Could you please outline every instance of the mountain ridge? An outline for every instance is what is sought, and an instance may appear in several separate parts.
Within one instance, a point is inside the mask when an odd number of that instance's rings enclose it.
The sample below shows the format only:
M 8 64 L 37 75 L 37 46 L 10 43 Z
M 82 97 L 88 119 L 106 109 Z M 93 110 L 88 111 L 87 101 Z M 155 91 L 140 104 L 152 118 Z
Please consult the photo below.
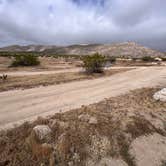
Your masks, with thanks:
M 109 56 L 117 56 L 132 57 L 136 58 L 137 57 L 149 56 L 156 57 L 161 57 L 166 56 L 166 53 L 140 45 L 134 42 L 124 42 L 124 43 L 104 44 L 78 44 L 66 46 L 46 45 L 26 45 L 28 46 L 13 45 L 1 48 L 0 49 L 1 52 L 37 52 L 42 53 L 46 55 L 50 54 L 69 55 L 87 55 L 92 54 L 97 52 L 104 55 Z

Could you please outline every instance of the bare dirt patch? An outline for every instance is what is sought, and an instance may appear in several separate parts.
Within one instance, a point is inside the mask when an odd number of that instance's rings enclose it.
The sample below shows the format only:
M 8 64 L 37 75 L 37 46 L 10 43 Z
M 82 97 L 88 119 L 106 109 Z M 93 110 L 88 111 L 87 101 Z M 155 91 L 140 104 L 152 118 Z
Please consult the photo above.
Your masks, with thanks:
M 87 75 L 86 73 L 82 72 L 74 72 L 51 74 L 36 75 L 26 76 L 8 76 L 7 80 L 4 81 L 0 80 L 0 92 L 3 91 L 11 90 L 16 89 L 26 89 L 35 87 L 40 86 L 46 86 L 56 84 L 64 83 L 68 82 L 81 80 L 88 79 L 92 79 L 101 77 L 106 76 L 110 76 L 119 73 L 131 70 L 133 70 L 128 68 L 124 69 L 122 68 L 120 69 L 114 69 L 108 70 L 101 74 L 97 74 Z
M 18 71 L 44 71 L 55 70 L 68 69 L 78 67 L 82 66 L 81 65 L 81 61 L 76 59 L 68 58 L 62 58 L 46 57 L 39 57 L 40 65 L 35 67 L 8 67 L 11 65 L 13 58 L 14 57 L 1 57 L 0 55 L 0 72 Z
M 82 108 L 69 111 L 65 113 L 58 113 L 49 118 L 40 118 L 32 123 L 26 123 L 14 129 L 6 131 L 2 131 L 0 134 L 0 163 L 10 166 L 22 165 L 27 166 L 29 165 L 34 166 L 43 164 L 44 166 L 50 163 L 61 166 L 71 165 L 76 166 L 86 166 L 84 165 L 93 166 L 103 162 L 103 166 L 108 165 L 111 163 L 118 163 L 123 166 L 136 166 L 137 162 L 135 153 L 128 153 L 132 142 L 136 139 L 142 136 L 147 136 L 156 133 L 164 138 L 166 137 L 166 129 L 164 125 L 166 121 L 166 103 L 155 101 L 152 96 L 159 89 L 140 89 L 127 94 L 105 100 L 99 103 L 86 106 L 82 106 Z M 27 146 L 26 141 L 34 127 L 41 124 L 48 125 L 52 131 L 51 139 L 49 143 L 54 149 L 50 158 L 46 157 L 45 158 L 33 155 L 31 148 Z M 164 126 L 158 126 L 155 122 L 157 120 Z M 152 148 L 154 154 L 156 148 Z

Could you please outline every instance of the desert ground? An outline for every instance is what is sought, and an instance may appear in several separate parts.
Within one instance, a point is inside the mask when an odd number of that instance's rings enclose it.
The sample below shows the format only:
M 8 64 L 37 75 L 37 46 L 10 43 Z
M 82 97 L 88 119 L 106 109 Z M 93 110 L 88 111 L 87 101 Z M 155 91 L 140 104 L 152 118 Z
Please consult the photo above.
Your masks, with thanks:
M 0 93 L 0 105 L 2 106 L 0 112 L 0 127 L 4 127 L 4 125 L 10 125 L 22 120 L 27 120 L 37 116 L 46 115 L 68 110 L 75 108 L 78 108 L 82 105 L 86 105 L 101 101 L 105 98 L 116 96 L 130 91 L 134 89 L 146 87 L 154 87 L 159 85 L 163 85 L 166 81 L 166 71 L 165 67 L 146 67 L 142 68 L 138 68 L 108 77 L 99 78 L 91 80 L 87 80 L 56 85 L 45 87 L 39 87 L 31 89 L 25 90 L 16 90 L 5 92 Z
M 60 59 L 41 57 L 41 66 L 35 67 L 28 67 L 8 68 L 12 58 L 0 57 L 0 75 L 7 74 L 8 78 L 0 83 L 0 166 L 37 166 L 35 165 L 44 166 L 134 166 L 165 166 L 166 162 L 166 103 L 162 101 L 156 101 L 153 97 L 154 94 L 166 86 L 166 69 L 165 64 L 159 64 L 128 62 L 120 62 L 110 67 L 106 68 L 104 74 L 97 74 L 89 75 L 85 74 L 80 60 Z

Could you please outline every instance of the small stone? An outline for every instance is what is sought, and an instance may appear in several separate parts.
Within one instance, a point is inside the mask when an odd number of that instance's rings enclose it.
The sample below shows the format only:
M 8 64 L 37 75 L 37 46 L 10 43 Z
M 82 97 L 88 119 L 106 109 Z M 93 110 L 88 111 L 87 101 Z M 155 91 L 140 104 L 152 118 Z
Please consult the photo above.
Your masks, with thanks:
M 91 115 L 86 114 L 82 114 L 78 116 L 78 119 L 85 122 L 89 122 L 90 116 Z
M 97 124 L 98 122 L 96 118 L 95 117 L 91 117 L 89 120 L 89 124 Z
M 52 128 L 56 128 L 57 126 L 61 128 L 66 129 L 70 126 L 69 125 L 67 122 L 56 120 L 58 119 L 53 119 L 55 120 L 51 120 L 49 124 L 50 127 Z
M 69 161 L 71 162 L 68 162 L 68 166 L 74 166 L 74 165 L 73 161 Z

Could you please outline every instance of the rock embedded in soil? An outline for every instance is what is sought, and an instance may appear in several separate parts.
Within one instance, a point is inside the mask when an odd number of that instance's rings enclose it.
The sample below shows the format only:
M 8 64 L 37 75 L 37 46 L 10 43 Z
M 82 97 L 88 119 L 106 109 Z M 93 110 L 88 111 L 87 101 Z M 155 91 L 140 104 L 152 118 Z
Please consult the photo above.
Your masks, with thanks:
M 78 119 L 83 122 L 88 122 L 90 124 L 97 124 L 98 122 L 96 117 L 91 116 L 87 114 L 82 114 L 78 116 Z
M 61 121 L 56 119 L 54 119 L 50 121 L 49 125 L 52 129 L 53 128 L 59 127 L 63 129 L 67 129 L 69 126 L 68 122 Z
M 32 133 L 33 131 L 35 135 L 39 141 L 45 141 L 43 140 L 47 141 L 50 140 L 51 136 L 51 128 L 50 130 L 49 126 L 45 125 L 38 125 L 34 127 L 32 131 Z
M 52 153 L 53 149 L 53 148 L 49 142 L 51 139 L 51 132 L 52 132 L 50 128 L 48 127 L 50 126 L 44 125 L 38 125 L 33 128 L 31 133 L 27 139 L 26 138 L 26 143 L 27 147 L 31 150 L 33 155 L 38 158 L 44 158 L 42 159 L 49 158 L 51 153 Z
M 89 120 L 89 124 L 97 124 L 98 122 L 96 118 L 95 117 L 91 117 Z
M 166 102 L 166 88 L 164 88 L 154 94 L 153 97 L 155 100 L 159 101 Z
M 155 133 L 154 134 L 146 136 L 142 136 L 135 139 L 131 144 L 130 154 L 133 155 L 136 161 L 137 166 L 158 166 L 162 165 L 162 161 L 165 161 L 166 157 L 166 137 L 163 136 L 159 134 Z

